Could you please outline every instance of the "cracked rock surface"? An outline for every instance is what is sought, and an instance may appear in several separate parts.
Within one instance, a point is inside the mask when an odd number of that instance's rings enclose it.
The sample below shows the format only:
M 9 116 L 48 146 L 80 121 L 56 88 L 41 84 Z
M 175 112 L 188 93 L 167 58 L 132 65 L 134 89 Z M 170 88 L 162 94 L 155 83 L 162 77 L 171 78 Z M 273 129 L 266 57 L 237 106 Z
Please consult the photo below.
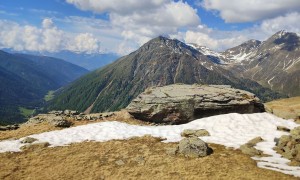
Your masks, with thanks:
M 227 85 L 200 85 L 196 84 L 192 85 L 178 84 L 168 85 L 168 86 L 148 88 L 136 98 L 127 106 L 126 110 L 137 119 L 158 123 L 177 124 L 186 123 L 199 118 L 228 113 L 249 113 L 264 112 L 264 106 L 254 94 L 243 90 L 235 89 Z

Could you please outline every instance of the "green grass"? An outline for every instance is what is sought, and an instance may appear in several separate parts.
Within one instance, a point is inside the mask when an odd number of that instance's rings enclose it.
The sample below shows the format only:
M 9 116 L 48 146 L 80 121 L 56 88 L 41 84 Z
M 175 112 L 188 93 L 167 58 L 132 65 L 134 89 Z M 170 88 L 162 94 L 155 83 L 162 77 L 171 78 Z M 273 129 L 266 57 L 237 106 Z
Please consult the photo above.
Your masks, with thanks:
M 28 109 L 23 107 L 19 107 L 19 109 L 22 115 L 26 117 L 29 117 L 34 113 L 34 109 Z
M 56 91 L 47 91 L 49 92 L 45 95 L 44 100 L 47 102 L 53 99 L 54 97 L 54 92 Z

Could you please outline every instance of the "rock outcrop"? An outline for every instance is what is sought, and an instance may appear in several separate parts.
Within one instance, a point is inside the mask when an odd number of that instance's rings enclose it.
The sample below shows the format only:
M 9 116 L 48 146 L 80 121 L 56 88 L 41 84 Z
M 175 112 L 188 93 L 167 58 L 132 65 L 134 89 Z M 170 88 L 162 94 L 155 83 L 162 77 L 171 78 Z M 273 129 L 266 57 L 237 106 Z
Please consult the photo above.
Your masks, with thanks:
M 42 122 L 46 122 L 56 127 L 70 127 L 72 123 L 67 120 L 62 116 L 54 114 L 40 114 L 36 116 L 29 119 L 26 123 L 27 124 L 37 124 Z
M 182 137 L 199 137 L 206 136 L 210 136 L 209 132 L 207 130 L 203 129 L 193 130 L 195 129 L 185 129 L 181 134 Z
M 226 85 L 201 85 L 193 84 L 195 85 L 174 84 L 168 86 L 148 88 L 129 104 L 126 109 L 133 116 L 138 119 L 158 123 L 179 124 L 188 122 L 200 118 L 214 115 L 230 113 L 247 113 L 264 112 L 264 106 L 256 96 L 249 92 L 232 88 Z
M 240 150 L 245 154 L 252 156 L 258 156 L 263 154 L 263 152 L 259 150 L 258 150 L 255 148 L 256 144 L 263 141 L 264 140 L 260 137 L 257 137 L 253 139 L 247 142 L 247 143 L 240 146 Z
M 69 127 L 73 124 L 69 121 L 72 120 L 78 121 L 85 120 L 91 121 L 95 120 L 107 118 L 112 116 L 115 115 L 113 112 L 102 113 L 88 114 L 79 113 L 78 111 L 66 110 L 64 111 L 51 111 L 46 114 L 39 114 L 36 116 L 29 119 L 26 123 L 27 124 L 36 124 L 44 122 L 46 122 L 56 127 Z M 1 131 L 1 126 L 0 129 Z
M 293 165 L 300 166 L 300 126 L 299 126 L 290 131 L 290 135 L 284 135 L 277 139 L 276 146 L 274 149 L 278 152 L 284 157 L 292 161 L 291 162 L 290 164 Z
M 0 126 L 0 131 L 4 131 L 15 130 L 19 128 L 19 125 L 17 124 L 13 124 L 15 125 Z

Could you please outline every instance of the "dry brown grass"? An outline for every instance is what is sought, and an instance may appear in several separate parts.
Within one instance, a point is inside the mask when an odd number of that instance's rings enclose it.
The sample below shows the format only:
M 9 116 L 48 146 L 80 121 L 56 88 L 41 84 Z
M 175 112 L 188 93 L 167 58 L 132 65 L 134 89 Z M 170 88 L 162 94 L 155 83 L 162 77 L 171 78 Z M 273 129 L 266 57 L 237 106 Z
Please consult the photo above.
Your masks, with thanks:
M 117 141 L 110 141 L 102 143 L 96 142 L 87 142 L 75 144 L 65 147 L 45 148 L 39 147 L 31 148 L 19 153 L 8 153 L 0 154 L 1 163 L 0 164 L 0 179 L 92 179 L 281 179 L 298 179 L 291 176 L 268 170 L 262 169 L 257 167 L 255 162 L 248 156 L 243 154 L 238 150 L 230 150 L 218 145 L 210 144 L 214 151 L 212 155 L 203 158 L 189 159 L 179 156 L 170 156 L 165 153 L 166 148 L 176 147 L 176 143 L 162 143 L 159 139 L 145 136 L 141 138 L 134 138 L 129 140 Z M 125 164 L 120 166 L 115 163 L 121 159 Z
M 265 104 L 267 111 L 274 114 L 275 115 L 281 117 L 285 119 L 299 119 L 300 115 L 300 97 L 291 97 L 293 98 L 289 98 L 272 101 Z

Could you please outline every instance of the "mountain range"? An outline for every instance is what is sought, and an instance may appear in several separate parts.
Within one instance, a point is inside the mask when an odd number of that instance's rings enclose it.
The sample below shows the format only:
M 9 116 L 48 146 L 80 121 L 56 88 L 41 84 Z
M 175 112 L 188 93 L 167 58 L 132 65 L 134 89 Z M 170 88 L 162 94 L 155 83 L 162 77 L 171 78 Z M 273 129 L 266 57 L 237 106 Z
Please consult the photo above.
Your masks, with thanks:
M 215 62 L 219 62 L 224 65 L 224 68 L 231 71 L 237 77 L 246 78 L 257 82 L 263 86 L 277 92 L 290 96 L 300 96 L 300 36 L 294 33 L 283 31 L 279 31 L 265 41 L 262 42 L 257 40 L 250 40 L 238 46 L 229 49 L 220 53 L 212 51 L 203 46 L 191 45 L 203 53 L 215 60 Z
M 20 108 L 24 108 L 35 109 L 36 107 L 40 107 L 44 97 L 50 90 L 55 90 L 69 83 L 79 77 L 88 72 L 88 70 L 56 58 L 21 54 L 13 54 L 2 51 L 0 51 L 0 118 L 0 123 L 11 122 L 19 122 L 24 120 L 24 117 L 21 115 Z
M 126 56 L 122 57 L 113 63 L 105 67 L 92 72 L 59 91 L 53 101 L 49 104 L 48 109 L 65 109 L 67 108 L 87 112 L 98 112 L 118 110 L 127 106 L 131 100 L 147 88 L 153 86 L 162 86 L 170 84 L 179 83 L 191 84 L 195 83 L 204 84 L 225 84 L 230 85 L 236 88 L 247 90 L 254 93 L 265 102 L 274 99 L 282 97 L 299 95 L 300 91 L 299 80 L 299 56 L 298 51 L 299 47 L 297 34 L 280 31 L 265 41 L 263 42 L 252 40 L 246 42 L 238 46 L 219 53 L 204 47 L 193 44 L 187 44 L 175 39 L 169 39 L 161 36 L 151 40 L 135 51 Z
M 111 63 L 120 57 L 120 56 L 114 53 L 94 53 L 78 52 L 74 52 L 66 50 L 64 50 L 56 52 L 46 52 L 26 51 L 17 51 L 10 49 L 3 49 L 3 51 L 8 52 L 12 54 L 16 54 L 19 53 L 38 56 L 45 56 L 52 57 L 66 61 L 84 68 L 88 70 L 92 71 Z

